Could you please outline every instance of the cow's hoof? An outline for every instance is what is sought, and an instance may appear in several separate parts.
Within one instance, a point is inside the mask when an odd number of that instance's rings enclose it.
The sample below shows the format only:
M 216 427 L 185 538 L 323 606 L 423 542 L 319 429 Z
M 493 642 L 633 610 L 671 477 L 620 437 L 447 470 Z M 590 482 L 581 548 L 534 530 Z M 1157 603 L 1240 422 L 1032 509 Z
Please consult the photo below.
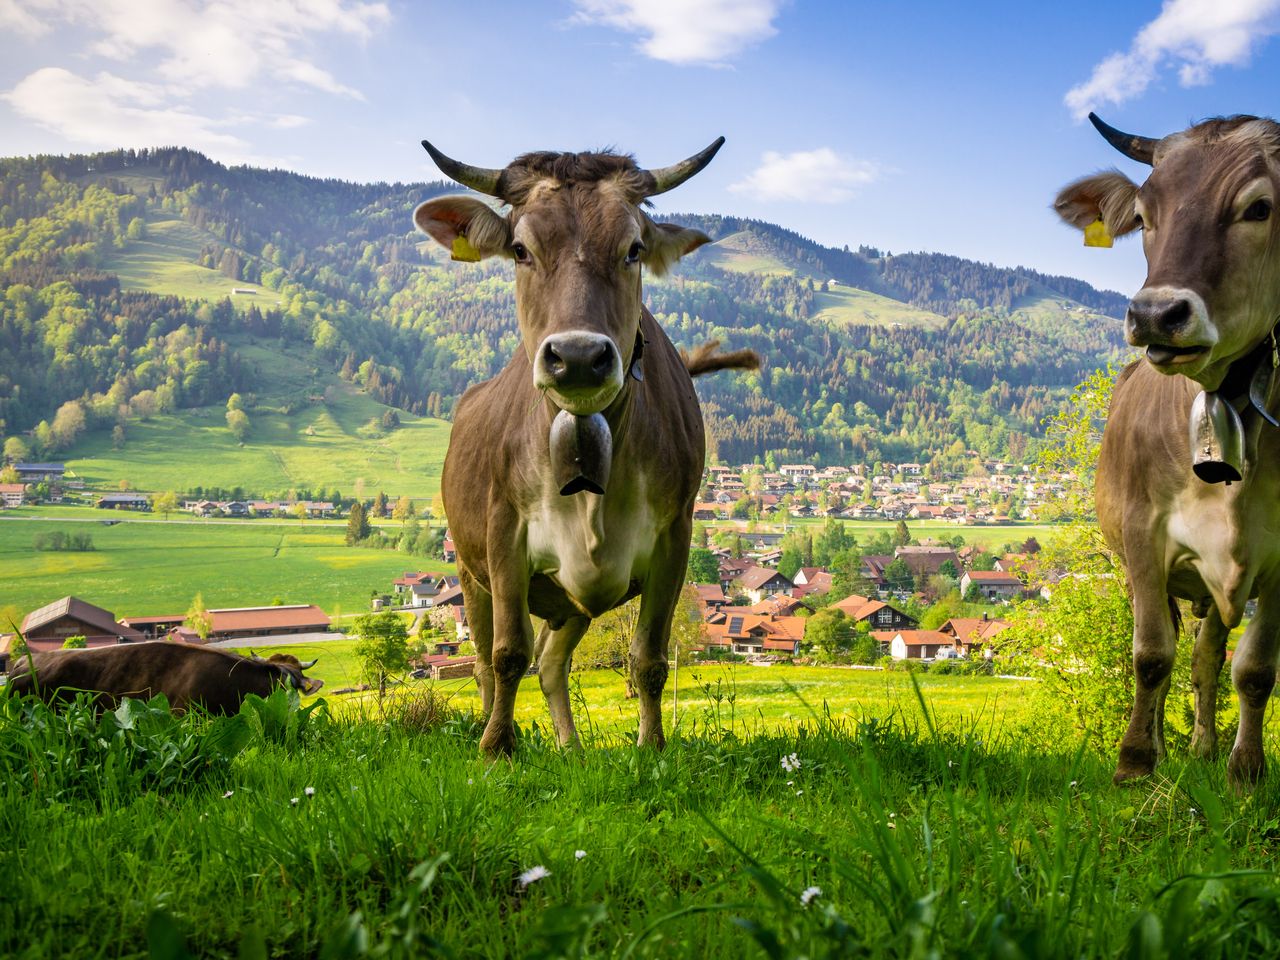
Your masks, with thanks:
M 514 752 L 516 739 L 514 725 L 508 724 L 496 725 L 491 721 L 487 726 L 480 742 L 480 747 L 483 754 L 492 759 L 512 756 Z
M 1265 777 L 1265 758 L 1260 750 L 1243 750 L 1238 747 L 1232 750 L 1228 765 L 1228 782 L 1235 792 L 1242 793 L 1252 790 Z
M 1119 785 L 1128 782 L 1150 776 L 1154 772 L 1157 758 L 1154 747 L 1138 747 L 1122 746 L 1116 771 L 1113 777 L 1113 784 Z

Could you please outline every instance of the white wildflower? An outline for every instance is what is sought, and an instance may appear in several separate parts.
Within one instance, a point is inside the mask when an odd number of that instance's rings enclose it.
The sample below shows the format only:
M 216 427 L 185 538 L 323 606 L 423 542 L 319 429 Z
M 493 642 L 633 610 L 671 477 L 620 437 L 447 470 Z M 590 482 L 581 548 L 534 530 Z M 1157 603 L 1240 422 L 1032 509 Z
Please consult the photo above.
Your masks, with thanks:
M 304 787 L 304 795 L 308 797 L 314 796 L 315 792 L 315 788 L 311 786 Z
M 575 851 L 574 856 L 576 860 L 581 860 L 587 856 L 586 851 L 580 849 Z
M 896 829 L 896 823 L 892 821 L 888 821 L 890 822 L 887 822 L 887 827 L 891 829 Z
M 290 801 L 291 805 L 295 806 L 299 804 L 301 798 L 297 797 L 293 797 Z
M 472 777 L 467 779 L 467 784 L 469 785 L 473 785 L 474 781 Z
M 822 891 L 820 887 L 816 886 L 809 886 L 800 894 L 800 901 L 803 906 L 808 906 L 812 900 L 822 895 Z
M 518 882 L 522 888 L 528 887 L 529 885 L 550 875 L 550 871 L 545 866 L 537 865 L 526 870 L 519 875 Z
M 795 793 L 796 796 L 800 796 L 802 795 L 804 791 L 802 790 L 797 790 Z
M 222 799 L 228 799 L 234 795 L 234 790 L 228 790 L 222 795 Z

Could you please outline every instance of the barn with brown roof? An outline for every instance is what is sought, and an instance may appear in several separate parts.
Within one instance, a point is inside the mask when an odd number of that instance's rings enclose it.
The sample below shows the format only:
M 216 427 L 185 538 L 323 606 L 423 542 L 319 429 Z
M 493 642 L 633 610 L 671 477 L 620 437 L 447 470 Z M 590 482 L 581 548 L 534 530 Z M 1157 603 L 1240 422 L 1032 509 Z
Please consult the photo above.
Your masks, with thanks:
M 216 609 L 208 611 L 212 625 L 207 642 L 244 639 L 267 636 L 332 632 L 331 620 L 318 606 L 308 604 Z M 185 614 L 123 618 L 123 622 L 150 638 L 159 638 L 182 626 L 187 618 Z
M 67 596 L 27 614 L 21 625 L 21 632 L 31 650 L 47 650 L 61 648 L 66 639 L 72 636 L 84 636 L 89 647 L 126 642 L 138 642 L 146 639 L 142 634 L 125 623 L 117 622 L 113 613 L 74 596 Z

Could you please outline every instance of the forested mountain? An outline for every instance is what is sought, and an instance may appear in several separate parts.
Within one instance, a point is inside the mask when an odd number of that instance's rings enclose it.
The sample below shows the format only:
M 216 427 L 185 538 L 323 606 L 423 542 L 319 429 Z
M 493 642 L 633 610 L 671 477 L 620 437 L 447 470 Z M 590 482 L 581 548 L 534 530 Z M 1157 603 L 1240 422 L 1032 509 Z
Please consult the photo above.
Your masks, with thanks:
M 230 393 L 276 393 L 269 368 L 245 359 L 245 344 L 266 342 L 308 351 L 318 376 L 338 375 L 387 405 L 446 418 L 466 385 L 497 373 L 516 347 L 512 271 L 508 261 L 454 265 L 412 232 L 409 213 L 424 198 L 457 188 L 442 184 L 354 184 L 273 170 L 225 167 L 189 150 L 169 149 L 0 161 L 0 435 L 25 435 L 34 455 L 64 453 L 84 430 L 111 429 L 135 417 L 225 403 Z M 759 350 L 767 361 L 761 374 L 720 374 L 699 382 L 717 454 L 726 461 L 748 460 L 769 452 L 788 459 L 961 461 L 969 450 L 999 458 L 1021 458 L 1067 390 L 1117 351 L 1124 298 L 1069 278 L 1000 268 L 939 254 L 885 255 L 871 247 L 828 249 L 776 225 L 728 217 L 691 215 L 676 217 L 720 241 L 683 261 L 672 278 L 647 283 L 646 299 L 675 342 L 688 346 L 713 337 Z

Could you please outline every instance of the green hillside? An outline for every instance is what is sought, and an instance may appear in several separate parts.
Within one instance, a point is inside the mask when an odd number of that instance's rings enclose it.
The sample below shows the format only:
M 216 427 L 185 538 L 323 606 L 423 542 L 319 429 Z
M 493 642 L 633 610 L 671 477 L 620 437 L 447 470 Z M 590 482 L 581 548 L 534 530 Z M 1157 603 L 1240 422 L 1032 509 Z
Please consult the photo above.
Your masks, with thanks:
M 456 264 L 412 230 L 409 215 L 416 202 L 454 188 L 443 184 L 355 184 L 218 164 L 187 149 L 0 160 L 0 434 L 37 456 L 70 459 L 98 483 L 185 487 L 182 460 L 200 458 L 208 486 L 234 479 L 257 494 L 305 484 L 350 487 L 356 480 L 425 495 L 435 489 L 447 420 L 465 388 L 499 371 L 517 347 L 512 266 L 502 257 L 474 265 Z M 997 459 L 1024 459 L 1073 386 L 1122 350 L 1118 321 L 1125 299 L 1074 280 L 935 254 L 824 247 L 778 225 L 716 215 L 672 215 L 715 239 L 645 290 L 650 308 L 678 345 L 688 348 L 712 339 L 760 351 L 766 365 L 759 374 L 722 373 L 698 382 L 715 456 L 730 462 L 775 457 L 846 463 L 909 459 L 958 470 L 957 449 Z M 232 393 L 249 398 L 250 431 L 242 448 L 226 427 L 224 407 Z M 376 436 L 363 428 L 391 408 L 401 412 L 401 427 Z

